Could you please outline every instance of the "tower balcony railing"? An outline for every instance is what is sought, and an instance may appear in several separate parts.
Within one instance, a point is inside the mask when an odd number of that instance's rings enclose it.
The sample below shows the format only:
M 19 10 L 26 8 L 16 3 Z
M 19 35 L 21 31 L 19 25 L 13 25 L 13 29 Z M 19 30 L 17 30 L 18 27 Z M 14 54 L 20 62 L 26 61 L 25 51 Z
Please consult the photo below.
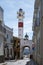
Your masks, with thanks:
M 0 24 L 0 34 L 2 34 L 2 35 L 6 33 L 6 29 Z

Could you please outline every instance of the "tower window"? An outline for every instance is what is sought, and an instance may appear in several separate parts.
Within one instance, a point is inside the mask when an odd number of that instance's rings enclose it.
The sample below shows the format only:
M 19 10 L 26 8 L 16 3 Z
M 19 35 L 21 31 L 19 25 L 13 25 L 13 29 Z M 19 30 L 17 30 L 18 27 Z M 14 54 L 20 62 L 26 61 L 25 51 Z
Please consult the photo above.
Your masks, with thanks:
M 19 15 L 20 16 L 21 16 L 20 12 Z

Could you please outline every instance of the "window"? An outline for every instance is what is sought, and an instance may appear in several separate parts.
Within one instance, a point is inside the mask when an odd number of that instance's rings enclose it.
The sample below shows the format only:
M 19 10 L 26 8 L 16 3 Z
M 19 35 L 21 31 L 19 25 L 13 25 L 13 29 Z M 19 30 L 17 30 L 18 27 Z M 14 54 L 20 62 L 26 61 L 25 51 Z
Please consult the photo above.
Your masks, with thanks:
M 8 33 L 7 35 L 7 40 L 8 38 Z
M 35 21 L 37 21 L 36 25 L 39 26 L 40 24 L 40 6 L 39 6 L 37 14 L 37 20 Z
M 40 37 L 37 41 L 37 51 L 40 55 Z
M 14 43 L 16 43 L 16 40 L 14 40 Z
M 21 36 L 21 34 L 18 35 Z
M 19 15 L 20 16 L 21 16 L 20 12 Z
M 10 53 L 12 56 L 12 49 L 10 49 Z

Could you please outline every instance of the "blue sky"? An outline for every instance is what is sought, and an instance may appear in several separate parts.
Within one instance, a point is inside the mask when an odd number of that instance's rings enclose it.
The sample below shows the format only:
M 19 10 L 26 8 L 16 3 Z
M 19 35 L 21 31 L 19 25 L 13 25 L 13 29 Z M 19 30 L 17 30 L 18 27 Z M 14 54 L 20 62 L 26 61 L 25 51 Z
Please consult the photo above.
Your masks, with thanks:
M 32 39 L 32 32 L 33 34 L 32 29 L 32 25 L 33 19 L 34 5 L 34 1 L 36 0 L 0 0 L 0 5 L 4 10 L 4 23 L 11 28 L 13 28 L 13 34 L 14 36 L 18 36 L 18 25 L 17 12 L 19 9 L 20 8 L 22 8 L 25 13 L 25 14 L 24 17 L 25 15 L 24 22 L 24 35 L 27 33 L 29 37 L 29 39 Z

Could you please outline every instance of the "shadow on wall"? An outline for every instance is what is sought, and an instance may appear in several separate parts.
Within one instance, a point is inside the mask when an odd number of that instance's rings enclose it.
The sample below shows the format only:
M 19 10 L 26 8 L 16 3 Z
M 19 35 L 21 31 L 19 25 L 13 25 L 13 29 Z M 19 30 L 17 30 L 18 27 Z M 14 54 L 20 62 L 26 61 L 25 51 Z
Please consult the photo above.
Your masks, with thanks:
M 30 59 L 33 59 L 33 55 L 30 55 Z

